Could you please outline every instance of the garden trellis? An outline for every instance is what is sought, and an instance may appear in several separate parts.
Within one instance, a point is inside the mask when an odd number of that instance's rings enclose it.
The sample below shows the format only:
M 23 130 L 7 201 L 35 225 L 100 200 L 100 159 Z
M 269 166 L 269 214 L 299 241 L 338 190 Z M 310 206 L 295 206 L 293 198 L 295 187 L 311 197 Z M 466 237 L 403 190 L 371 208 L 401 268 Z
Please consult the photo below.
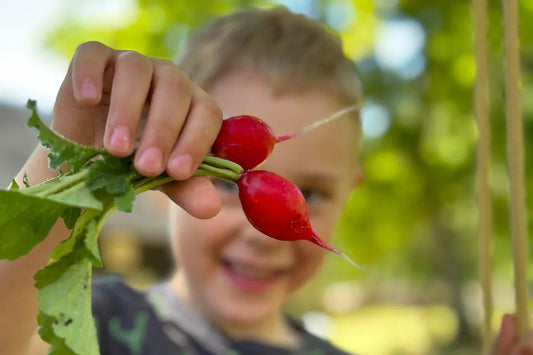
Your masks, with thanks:
M 524 335 L 529 328 L 527 265 L 528 249 L 524 157 L 522 119 L 520 100 L 520 70 L 518 16 L 519 10 L 517 0 L 502 0 L 505 90 L 506 143 L 510 193 L 509 205 L 511 238 L 512 242 L 515 298 L 515 316 L 518 335 Z M 491 253 L 492 217 L 490 186 L 490 132 L 489 109 L 487 19 L 487 0 L 473 0 L 474 32 L 476 71 L 475 96 L 475 111 L 479 135 L 477 151 L 477 174 L 479 222 L 480 277 L 483 294 L 484 319 L 483 324 L 483 353 L 488 353 L 493 341 L 491 323 L 493 311 L 491 284 Z

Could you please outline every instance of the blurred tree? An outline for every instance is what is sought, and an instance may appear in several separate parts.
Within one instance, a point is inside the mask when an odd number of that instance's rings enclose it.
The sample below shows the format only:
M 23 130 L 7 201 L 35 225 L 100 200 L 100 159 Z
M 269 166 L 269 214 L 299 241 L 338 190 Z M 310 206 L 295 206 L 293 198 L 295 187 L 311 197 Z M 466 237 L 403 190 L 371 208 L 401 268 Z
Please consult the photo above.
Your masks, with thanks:
M 191 29 L 218 15 L 246 6 L 266 7 L 281 3 L 321 21 L 339 33 L 344 42 L 346 52 L 359 64 L 367 105 L 362 114 L 365 136 L 362 146 L 366 181 L 353 194 L 339 223 L 337 245 L 370 270 L 365 272 L 355 270 L 336 258 L 329 258 L 320 282 L 357 279 L 370 284 L 389 279 L 404 279 L 413 286 L 423 289 L 441 281 L 448 286 L 450 296 L 444 300 L 458 311 L 461 341 L 476 341 L 477 334 L 471 332 L 462 298 L 463 285 L 477 278 L 477 228 L 475 172 L 476 129 L 472 102 L 475 71 L 470 1 L 434 0 L 430 2 L 417 0 L 388 1 L 384 0 L 309 0 L 305 1 L 199 0 L 194 2 L 150 0 L 124 2 L 124 14 L 110 25 L 105 17 L 84 18 L 88 8 L 97 8 L 105 2 L 101 1 L 68 2 L 63 22 L 49 35 L 49 46 L 70 57 L 79 43 L 88 40 L 99 40 L 113 47 L 133 49 L 149 55 L 170 58 L 175 56 L 182 40 Z M 502 72 L 501 11 L 499 2 L 489 2 L 490 77 L 492 137 L 492 187 L 494 207 L 494 259 L 496 276 L 510 284 L 510 247 L 508 221 L 508 184 L 506 172 Z M 524 99 L 533 94 L 533 28 L 528 24 L 533 18 L 532 1 L 522 0 L 520 9 L 523 82 L 522 89 Z M 523 99 L 526 138 L 533 135 L 533 101 Z M 533 164 L 527 164 L 527 189 L 530 196 L 533 188 Z M 526 156 L 530 156 L 533 141 L 526 139 Z M 306 303 L 317 305 L 321 300 L 307 296 Z

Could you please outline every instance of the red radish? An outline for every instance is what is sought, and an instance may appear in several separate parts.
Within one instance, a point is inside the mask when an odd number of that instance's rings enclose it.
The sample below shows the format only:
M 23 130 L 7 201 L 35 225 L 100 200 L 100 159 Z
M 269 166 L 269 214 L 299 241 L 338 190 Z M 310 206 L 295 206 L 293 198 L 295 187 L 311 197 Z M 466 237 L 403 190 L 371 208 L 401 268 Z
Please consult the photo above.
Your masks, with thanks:
M 299 132 L 278 137 L 274 133 L 269 125 L 257 117 L 245 115 L 231 117 L 224 120 L 218 135 L 211 149 L 211 154 L 217 157 L 230 160 L 242 166 L 244 170 L 251 170 L 266 160 L 271 153 L 275 144 L 287 140 L 296 136 L 307 132 L 315 128 L 331 121 L 349 112 L 361 109 L 361 104 L 356 104 L 342 109 L 325 118 L 305 127 Z
M 262 120 L 253 116 L 243 115 L 229 118 L 224 120 L 218 135 L 210 151 L 214 156 L 230 160 L 242 166 L 244 170 L 252 169 L 263 162 L 271 153 L 276 142 L 276 138 L 271 128 Z
M 358 268 L 361 268 L 343 253 L 329 246 L 314 233 L 310 224 L 305 198 L 299 188 L 290 181 L 279 175 L 268 171 L 255 170 L 244 172 L 238 181 L 239 195 L 243 210 L 247 218 L 254 227 L 268 236 L 283 241 L 307 240 L 341 256 Z

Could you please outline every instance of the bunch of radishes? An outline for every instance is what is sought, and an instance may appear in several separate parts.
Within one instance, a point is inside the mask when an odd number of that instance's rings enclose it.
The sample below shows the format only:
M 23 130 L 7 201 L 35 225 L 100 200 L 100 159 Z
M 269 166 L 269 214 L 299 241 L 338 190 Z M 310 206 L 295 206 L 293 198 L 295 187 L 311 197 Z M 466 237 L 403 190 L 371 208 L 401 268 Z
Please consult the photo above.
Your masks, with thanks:
M 239 192 L 239 197 L 244 213 L 252 225 L 267 236 L 283 241 L 306 240 L 310 241 L 321 247 L 340 255 L 353 265 L 359 268 L 356 264 L 343 253 L 329 246 L 315 234 L 310 223 L 304 196 L 298 187 L 290 181 L 279 175 L 265 170 L 252 170 L 267 159 L 271 153 L 276 143 L 289 139 L 298 134 L 294 134 L 281 137 L 276 137 L 270 126 L 260 119 L 253 116 L 243 115 L 229 118 L 224 120 L 218 136 L 211 149 L 211 155 L 232 161 L 243 167 L 244 171 L 236 182 Z

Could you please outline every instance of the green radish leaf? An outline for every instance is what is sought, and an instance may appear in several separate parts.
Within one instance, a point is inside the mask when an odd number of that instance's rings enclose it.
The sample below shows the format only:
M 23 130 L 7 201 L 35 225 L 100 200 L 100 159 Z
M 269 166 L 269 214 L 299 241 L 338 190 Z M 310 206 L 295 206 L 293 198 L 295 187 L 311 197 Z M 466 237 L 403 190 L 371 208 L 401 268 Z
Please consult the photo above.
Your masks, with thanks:
M 81 208 L 77 207 L 70 207 L 65 209 L 61 215 L 61 217 L 63 220 L 67 228 L 70 230 L 73 228 L 76 221 L 79 217 L 81 214 Z
M 53 346 L 54 351 L 48 353 L 61 354 L 73 354 L 98 355 L 99 351 L 95 326 L 91 309 L 91 286 L 92 264 L 86 254 L 86 249 L 78 249 L 40 270 L 35 276 L 35 284 L 38 289 L 39 314 L 38 321 L 40 326 L 39 333 L 43 339 Z
M 37 317 L 38 324 L 40 325 L 39 332 L 40 337 L 45 341 L 50 344 L 50 347 L 47 354 L 75 355 L 70 348 L 65 345 L 64 339 L 59 338 L 55 337 L 53 325 L 55 321 L 54 318 L 41 313 L 39 313 Z
M 28 121 L 28 126 L 37 128 L 39 132 L 38 138 L 42 145 L 50 150 L 49 156 L 49 165 L 51 169 L 57 169 L 63 164 L 67 164 L 73 171 L 77 171 L 90 160 L 95 157 L 102 154 L 107 154 L 104 150 L 100 150 L 90 147 L 83 146 L 67 139 L 57 134 L 45 125 L 38 116 L 36 108 L 36 101 L 32 100 L 28 100 L 27 107 L 32 110 L 32 115 Z
M 131 212 L 135 195 L 135 190 L 131 182 L 133 177 L 139 177 L 139 174 L 134 171 L 132 158 L 118 158 L 108 155 L 92 164 L 89 168 L 89 175 L 86 183 L 89 189 L 93 191 L 103 191 L 107 194 L 114 196 L 114 202 L 120 211 Z
M 67 206 L 63 204 L 45 199 L 20 193 L 21 190 L 0 190 L 0 259 L 15 259 L 28 253 L 35 245 L 43 240 L 48 234 L 51 228 L 57 219 L 63 212 Z
M 109 155 L 93 163 L 89 168 L 89 175 L 87 179 L 87 186 L 93 191 L 101 189 L 114 196 L 121 195 L 127 192 L 130 182 L 131 177 L 138 174 L 134 174 L 132 158 L 119 158 Z
M 131 212 L 133 207 L 133 203 L 136 195 L 135 190 L 132 186 L 129 186 L 125 193 L 114 198 L 114 202 L 117 206 L 118 210 L 125 212 Z
M 15 179 L 14 178 L 11 182 L 10 187 L 9 185 L 8 190 L 19 190 L 20 187 L 19 186 Z
M 103 203 L 98 196 L 88 189 L 84 182 L 83 177 L 87 175 L 83 170 L 75 174 L 72 173 L 51 179 L 36 185 L 23 189 L 17 190 L 22 194 L 30 196 L 36 196 L 63 204 L 75 207 L 97 209 L 101 210 L 103 207 Z
M 91 308 L 91 294 L 90 285 L 93 266 L 101 267 L 102 263 L 97 243 L 97 239 L 100 229 L 112 210 L 101 211 L 88 209 L 76 219 L 76 223 L 69 238 L 58 245 L 53 251 L 50 263 L 35 275 L 35 285 L 38 290 L 39 311 L 38 322 L 40 326 L 40 336 L 52 346 L 52 354 L 98 354 L 98 345 Z
M 61 259 L 63 256 L 67 255 L 73 251 L 75 247 L 76 241 L 77 243 L 77 239 L 73 234 L 75 233 L 71 233 L 71 235 L 66 239 L 60 242 L 53 250 L 50 257 L 49 264 L 54 263 Z
M 87 256 L 92 256 L 96 264 L 101 263 L 99 252 L 97 246 L 96 248 L 91 245 L 92 240 L 96 240 L 100 229 L 110 212 L 109 210 L 103 211 L 88 209 L 78 217 L 70 236 L 57 245 L 52 252 L 50 262 L 55 262 L 59 260 L 70 253 L 74 252 L 78 249 L 84 249 L 88 252 Z
M 80 183 L 69 189 L 51 195 L 46 198 L 63 203 L 73 207 L 89 208 L 93 209 L 102 210 L 103 206 L 102 201 L 85 185 L 87 184 Z
M 97 267 L 102 267 L 103 265 L 99 250 L 99 247 L 97 241 L 98 233 L 100 228 L 98 219 L 93 219 L 89 221 L 86 227 L 86 232 L 87 236 L 84 239 L 85 248 L 89 253 L 93 263 Z

